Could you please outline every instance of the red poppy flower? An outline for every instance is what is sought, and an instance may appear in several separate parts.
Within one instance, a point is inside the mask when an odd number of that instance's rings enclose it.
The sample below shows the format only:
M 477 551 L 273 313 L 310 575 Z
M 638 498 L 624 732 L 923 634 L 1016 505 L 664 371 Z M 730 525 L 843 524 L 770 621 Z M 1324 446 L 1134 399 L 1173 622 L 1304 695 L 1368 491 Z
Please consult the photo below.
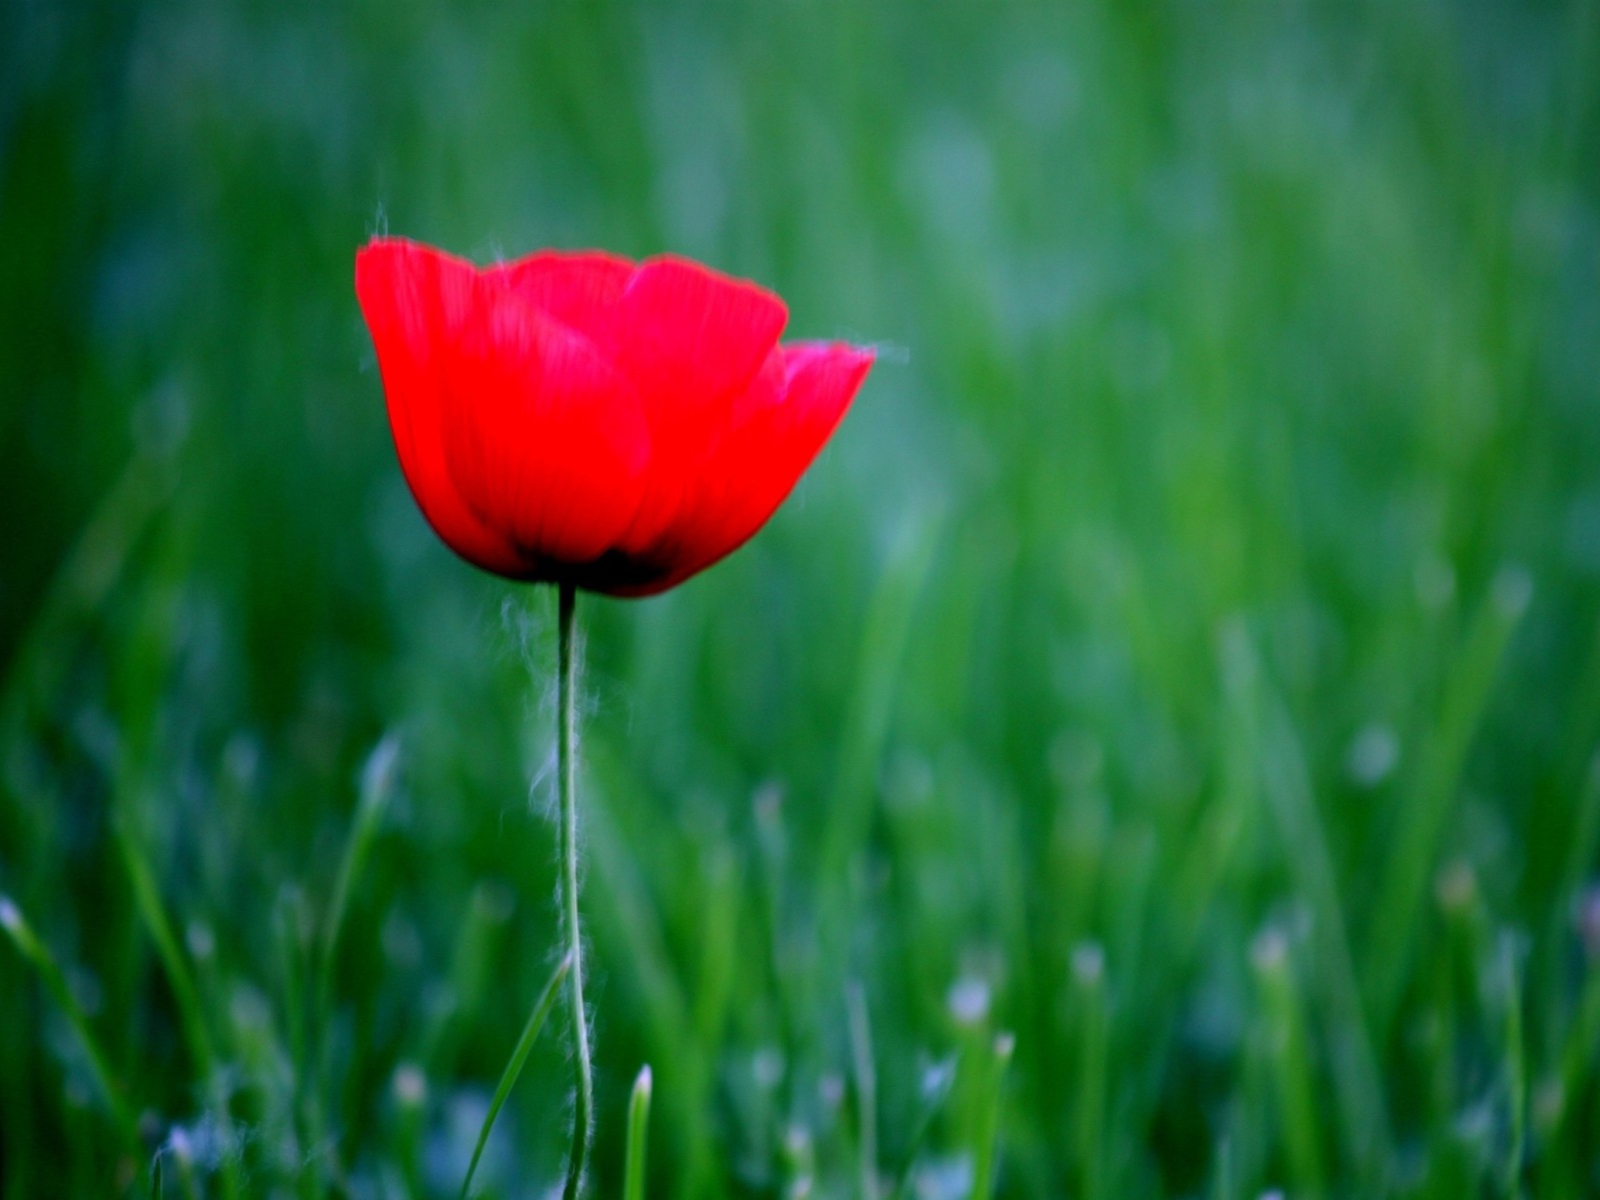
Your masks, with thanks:
M 453 551 L 486 570 L 518 580 L 562 582 L 613 595 L 642 596 L 668 589 L 737 549 L 768 520 L 836 428 L 873 362 L 872 352 L 839 343 L 778 344 L 788 313 L 778 296 L 683 259 L 664 257 L 637 263 L 604 253 L 542 252 L 486 269 L 406 239 L 377 238 L 356 255 L 356 291 L 377 350 L 391 425 L 403 472 L 426 519 Z

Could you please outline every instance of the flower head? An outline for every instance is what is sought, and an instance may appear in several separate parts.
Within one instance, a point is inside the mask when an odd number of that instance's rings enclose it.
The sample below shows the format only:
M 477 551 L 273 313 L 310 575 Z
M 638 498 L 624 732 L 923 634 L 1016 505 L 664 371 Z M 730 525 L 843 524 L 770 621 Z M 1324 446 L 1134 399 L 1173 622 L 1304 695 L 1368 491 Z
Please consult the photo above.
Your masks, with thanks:
M 872 352 L 839 343 L 778 344 L 788 310 L 771 292 L 672 256 L 636 263 L 610 254 L 541 252 L 487 269 L 403 238 L 377 238 L 356 255 L 356 291 L 377 350 L 391 425 L 403 472 L 422 512 L 439 536 L 465 560 L 517 580 L 562 582 L 613 595 L 642 596 L 670 588 L 737 549 L 767 521 L 837 427 L 872 363 Z

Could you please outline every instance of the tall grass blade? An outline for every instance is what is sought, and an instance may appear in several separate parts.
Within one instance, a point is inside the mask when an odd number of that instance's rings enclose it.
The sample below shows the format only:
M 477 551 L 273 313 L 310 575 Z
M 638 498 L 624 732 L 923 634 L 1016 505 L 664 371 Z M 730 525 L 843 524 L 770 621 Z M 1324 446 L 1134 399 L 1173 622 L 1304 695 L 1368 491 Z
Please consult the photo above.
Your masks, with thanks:
M 1270 928 L 1258 935 L 1250 951 L 1264 1010 L 1267 1049 L 1277 1098 L 1278 1124 L 1285 1142 L 1294 1195 L 1315 1197 L 1323 1195 L 1326 1177 L 1322 1147 L 1322 1128 L 1315 1092 L 1315 1077 L 1302 1000 L 1295 980 L 1288 938 L 1280 929 Z
M 637 1077 L 631 1094 L 628 1112 L 625 1170 L 625 1183 L 624 1200 L 644 1200 L 647 1157 L 648 1123 L 652 1089 L 652 1075 L 650 1066 L 645 1064 Z
M 1502 658 L 1530 600 L 1531 583 L 1522 568 L 1506 567 L 1499 572 L 1468 636 L 1460 659 L 1445 685 L 1442 709 L 1425 743 L 1416 776 L 1397 813 L 1384 872 L 1372 906 L 1369 982 L 1377 1035 L 1386 1035 L 1401 997 L 1422 918 L 1427 882 L 1433 872 L 1440 837 L 1454 807 L 1460 776 L 1473 735 L 1484 713 Z
M 1332 1047 L 1330 1061 L 1335 1095 L 1349 1159 L 1370 1184 L 1376 1187 L 1391 1156 L 1392 1138 L 1378 1061 L 1367 1025 L 1331 853 L 1313 795 L 1310 775 L 1294 724 L 1284 704 L 1269 688 L 1248 638 L 1241 630 L 1228 647 L 1232 685 L 1243 689 L 1259 707 L 1262 734 L 1261 765 L 1263 789 L 1296 890 L 1312 908 L 1312 956 L 1317 968 L 1313 992 Z
M 231 1198 L 239 1195 L 241 1186 L 227 1084 L 217 1069 L 216 1054 L 193 975 L 163 905 L 155 879 L 133 827 L 128 786 L 120 783 L 112 814 L 112 826 L 142 924 L 154 944 L 178 1008 L 180 1026 L 203 1091 L 215 1115 L 223 1143 L 219 1154 L 223 1196 Z
M 972 1200 L 990 1200 L 994 1186 L 1004 1078 L 1015 1050 L 1015 1036 L 1008 1032 L 1002 1032 L 993 1040 L 991 1056 L 986 1064 L 987 1076 L 984 1098 L 979 1112 L 973 1147 L 974 1170 Z
M 74 996 L 64 974 L 48 949 L 36 935 L 15 903 L 7 896 L 0 894 L 0 926 L 20 955 L 37 973 L 51 997 L 66 1017 L 84 1053 L 96 1086 L 107 1106 L 118 1134 L 127 1149 L 136 1151 L 139 1144 L 134 1116 L 115 1081 L 104 1052 L 89 1025 L 86 1015 Z
M 848 1024 L 857 1107 L 857 1140 L 859 1193 L 863 1200 L 878 1200 L 879 1192 L 877 1130 L 877 1087 L 869 1018 L 864 991 L 859 982 L 853 981 L 846 988 Z
M 469 1196 L 472 1181 L 495 1121 L 518 1078 L 537 1038 L 559 997 L 561 988 L 572 966 L 572 956 L 569 951 L 557 965 L 548 980 L 503 1071 L 478 1136 L 461 1189 L 462 1200 Z
M 826 887 L 845 877 L 850 862 L 868 835 L 872 814 L 873 782 L 893 714 L 897 683 L 917 601 L 923 589 L 937 545 L 938 527 L 931 522 L 915 530 L 888 566 L 869 602 L 850 702 L 840 726 L 843 734 L 826 832 L 816 876 Z
M 1505 1064 L 1509 1128 L 1501 1179 L 1502 1193 L 1510 1200 L 1520 1200 L 1523 1194 L 1521 1185 L 1526 1142 L 1527 1078 L 1522 1010 L 1523 1000 L 1521 978 L 1517 962 L 1518 949 L 1515 935 L 1507 933 L 1501 939 L 1503 1001 L 1505 1005 Z
M 383 738 L 371 752 L 363 768 L 358 804 L 322 929 L 317 960 L 316 1005 L 319 1035 L 324 1037 L 331 1004 L 333 966 L 350 897 L 365 865 L 384 810 L 392 793 L 400 749 L 399 737 L 392 733 Z
M 1098 943 L 1088 942 L 1075 947 L 1072 957 L 1072 976 L 1078 1002 L 1078 1081 L 1075 1118 L 1076 1157 L 1078 1162 L 1081 1200 L 1101 1200 L 1105 1195 L 1104 1166 L 1106 1156 L 1105 1127 L 1109 1058 L 1105 990 L 1105 958 L 1103 949 Z

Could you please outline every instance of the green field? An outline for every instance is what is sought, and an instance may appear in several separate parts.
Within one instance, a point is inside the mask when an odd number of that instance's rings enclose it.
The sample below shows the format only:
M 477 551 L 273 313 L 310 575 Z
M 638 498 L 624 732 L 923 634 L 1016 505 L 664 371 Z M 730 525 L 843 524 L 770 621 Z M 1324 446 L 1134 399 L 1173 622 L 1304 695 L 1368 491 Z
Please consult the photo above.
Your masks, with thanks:
M 554 595 L 477 573 L 433 538 L 402 481 L 352 280 L 355 249 L 384 230 L 488 262 L 546 245 L 689 255 L 781 292 L 796 336 L 875 344 L 880 361 L 835 440 L 767 530 L 724 564 L 655 600 L 583 599 L 583 905 L 599 1101 L 590 1196 L 621 1198 L 628 1089 L 652 1066 L 648 1196 L 841 1200 L 1600 1197 L 1600 6 L 1592 0 L 1198 0 L 381 3 L 10 1 L 0 7 L 0 897 L 0 1195 L 28 1197 L 455 1197 L 500 1074 L 557 960 Z M 474 1190 L 530 1200 L 560 1188 L 574 1078 L 561 1013 L 544 1028 L 487 1145 Z

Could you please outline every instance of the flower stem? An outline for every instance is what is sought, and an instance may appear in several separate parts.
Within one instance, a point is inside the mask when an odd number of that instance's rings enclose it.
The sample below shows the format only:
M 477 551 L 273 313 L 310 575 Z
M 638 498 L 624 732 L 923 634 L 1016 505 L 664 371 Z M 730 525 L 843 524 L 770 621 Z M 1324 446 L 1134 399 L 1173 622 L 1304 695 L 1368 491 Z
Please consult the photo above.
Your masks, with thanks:
M 569 977 L 572 1035 L 578 1076 L 574 1112 L 573 1139 L 563 1200 L 579 1200 L 592 1130 L 592 1074 L 589 1033 L 583 990 L 582 938 L 579 913 L 576 793 L 576 698 L 577 654 L 574 635 L 575 588 L 565 581 L 559 585 L 558 707 L 559 711 L 558 759 L 563 920 L 571 965 Z

